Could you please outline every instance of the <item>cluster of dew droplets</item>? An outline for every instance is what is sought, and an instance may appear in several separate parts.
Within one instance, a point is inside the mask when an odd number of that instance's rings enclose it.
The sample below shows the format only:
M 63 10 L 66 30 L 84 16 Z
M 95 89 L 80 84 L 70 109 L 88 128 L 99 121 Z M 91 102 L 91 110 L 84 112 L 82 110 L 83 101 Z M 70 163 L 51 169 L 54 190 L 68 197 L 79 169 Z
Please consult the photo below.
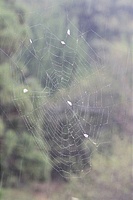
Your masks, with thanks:
M 69 28 L 67 31 L 67 35 L 70 36 L 71 34 L 71 32 Z M 61 44 L 64 45 L 66 44 L 64 40 L 61 40 Z
M 95 145 L 97 149 L 98 145 L 98 144 L 91 139 L 87 133 L 85 133 L 82 135 L 86 138 L 88 138 L 92 145 L 93 143 L 94 147 Z M 67 100 L 67 104 L 72 107 L 72 105 L 73 105 L 71 101 Z

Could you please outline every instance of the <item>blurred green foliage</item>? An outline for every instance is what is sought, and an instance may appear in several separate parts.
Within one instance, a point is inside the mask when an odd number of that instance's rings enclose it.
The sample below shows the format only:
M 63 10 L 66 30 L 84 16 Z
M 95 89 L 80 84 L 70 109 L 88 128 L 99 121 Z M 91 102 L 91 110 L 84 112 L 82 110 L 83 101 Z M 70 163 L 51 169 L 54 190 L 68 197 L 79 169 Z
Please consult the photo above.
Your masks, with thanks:
M 17 50 L 21 41 L 26 41 L 25 38 L 28 33 L 28 29 L 26 27 L 25 14 L 25 10 L 21 7 L 16 5 L 14 1 L 1 1 L 0 4 L 0 168 L 1 184 L 8 186 L 16 186 L 27 181 L 36 179 L 39 180 L 44 180 L 48 178 L 49 174 L 49 168 L 47 156 L 42 157 L 41 153 L 37 148 L 34 141 L 33 137 L 29 131 L 26 127 L 23 120 L 19 115 L 20 111 L 25 116 L 27 112 L 31 112 L 33 108 L 32 100 L 30 94 L 25 97 L 23 103 L 20 99 L 24 97 L 23 89 L 27 86 L 24 86 L 25 84 L 21 82 L 21 76 L 18 73 L 19 81 L 15 86 L 14 79 L 14 74 L 17 73 L 11 66 L 14 63 L 11 63 L 11 58 Z M 33 78 L 29 80 L 29 87 L 34 87 L 41 88 Z M 19 97 L 19 102 L 16 106 L 13 98 L 14 94 Z M 34 126 L 35 130 L 35 122 L 29 121 L 30 125 Z M 33 104 L 38 104 L 37 99 Z M 36 124 L 38 121 L 36 119 Z M 22 65 L 20 62 L 20 66 Z
M 89 200 L 96 199 L 94 200 L 103 199 L 103 200 L 110 199 L 108 200 L 114 199 L 118 200 L 125 199 L 132 199 L 132 189 L 133 185 L 132 180 L 132 168 L 131 170 L 132 162 L 132 144 L 128 137 L 127 139 L 126 137 L 122 140 L 120 140 L 118 136 L 114 136 L 112 146 L 113 146 L 113 150 L 111 155 L 105 156 L 98 152 L 93 156 L 92 163 L 92 171 L 86 175 L 84 171 L 83 173 L 83 177 L 79 179 L 72 179 L 70 184 L 68 185 L 64 188 L 64 192 L 61 194 L 54 194 L 54 195 L 51 199 L 55 200 L 60 198 L 64 200 L 75 198 L 79 199 L 86 200 L 91 199 Z
M 132 180 L 132 168 L 131 170 L 132 162 L 132 144 L 129 138 L 126 137 L 121 141 L 118 136 L 114 136 L 112 144 L 113 150 L 111 155 L 103 155 L 97 151 L 92 159 L 92 170 L 87 175 L 86 172 L 82 172 L 82 178 L 72 178 L 70 182 L 64 185 L 64 184 L 60 185 L 60 189 L 52 190 L 50 187 L 52 187 L 52 182 L 49 186 L 49 191 L 47 196 L 46 193 L 46 185 L 42 186 L 42 191 L 40 185 L 40 193 L 38 192 L 35 196 L 35 191 L 30 187 L 24 189 L 18 190 L 3 189 L 2 194 L 4 200 L 17 200 L 19 195 L 19 199 L 28 199 L 26 200 L 36 199 L 40 200 L 44 198 L 48 200 L 57 200 L 60 198 L 63 200 L 84 200 L 93 199 L 97 200 L 102 199 L 104 200 L 109 199 L 109 200 L 113 199 L 117 200 L 126 199 L 132 199 L 132 189 L 133 185 Z M 58 183 L 55 183 L 55 187 L 59 188 L 58 187 Z
M 2 0 L 0 3 L 0 29 L 1 27 L 0 34 L 0 49 L 1 47 L 0 54 L 0 63 L 5 62 L 9 59 L 9 57 L 15 53 L 18 47 L 20 41 L 23 40 L 26 36 L 27 32 L 25 24 L 24 25 L 25 20 L 25 16 L 21 14 L 24 13 L 23 9 L 20 7 L 14 6 L 13 0 L 12 2 L 10 2 Z M 20 16 L 23 18 L 23 22 L 21 21 Z

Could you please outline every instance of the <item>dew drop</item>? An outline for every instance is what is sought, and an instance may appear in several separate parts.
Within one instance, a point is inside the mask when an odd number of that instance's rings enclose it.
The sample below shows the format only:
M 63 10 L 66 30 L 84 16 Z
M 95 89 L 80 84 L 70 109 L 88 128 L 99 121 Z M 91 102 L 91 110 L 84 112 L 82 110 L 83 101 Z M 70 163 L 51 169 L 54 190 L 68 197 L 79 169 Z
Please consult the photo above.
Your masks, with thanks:
M 72 102 L 68 101 L 66 102 L 71 106 L 72 106 Z
M 68 29 L 67 32 L 68 35 L 72 34 L 70 33 L 70 29 Z
M 65 42 L 63 41 L 61 41 L 61 44 L 65 45 Z
M 83 137 L 88 138 L 88 135 L 86 134 L 83 135 L 85 136 Z
M 23 88 L 23 93 L 27 93 L 28 91 L 29 90 L 25 88 L 24 90 Z
M 30 42 L 32 45 L 32 40 L 30 38 Z

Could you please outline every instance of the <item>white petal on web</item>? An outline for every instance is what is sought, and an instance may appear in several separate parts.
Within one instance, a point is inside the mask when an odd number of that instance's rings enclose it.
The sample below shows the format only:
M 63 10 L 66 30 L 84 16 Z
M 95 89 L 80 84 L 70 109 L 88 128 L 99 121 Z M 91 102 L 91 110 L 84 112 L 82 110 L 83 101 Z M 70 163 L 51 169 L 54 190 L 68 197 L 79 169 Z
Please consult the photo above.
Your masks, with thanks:
M 61 41 L 61 44 L 65 45 L 65 42 L 63 41 Z
M 85 136 L 83 137 L 88 138 L 88 135 L 86 134 L 83 135 Z
M 32 40 L 30 38 L 30 42 L 32 45 Z
M 72 34 L 70 33 L 70 29 L 68 29 L 67 32 L 68 35 Z
M 29 90 L 25 88 L 24 90 L 23 88 L 23 93 L 27 93 L 28 91 Z
M 71 106 L 72 106 L 72 102 L 68 101 L 66 102 Z

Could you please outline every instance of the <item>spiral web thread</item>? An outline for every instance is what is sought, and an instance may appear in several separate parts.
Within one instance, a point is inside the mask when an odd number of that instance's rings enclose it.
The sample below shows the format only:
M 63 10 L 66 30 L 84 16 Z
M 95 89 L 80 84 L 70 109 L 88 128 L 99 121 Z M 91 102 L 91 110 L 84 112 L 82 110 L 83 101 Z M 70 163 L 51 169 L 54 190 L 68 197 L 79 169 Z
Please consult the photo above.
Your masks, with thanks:
M 103 127 L 109 124 L 110 111 L 113 105 L 113 97 L 109 93 L 111 86 L 111 84 L 104 75 L 106 68 L 103 60 L 91 46 L 90 44 L 85 41 L 84 34 L 83 32 L 82 35 L 68 17 L 70 29 L 68 26 L 63 32 L 65 37 L 61 38 L 49 29 L 45 24 L 41 22 L 28 27 L 31 29 L 34 28 L 40 29 L 44 33 L 42 38 L 29 38 L 28 43 L 24 44 L 24 41 L 21 42 L 17 52 L 17 59 L 16 55 L 12 58 L 12 62 L 14 74 L 15 79 L 13 89 L 14 93 L 13 97 L 13 101 L 21 118 L 23 118 L 25 124 L 30 133 L 34 136 L 36 142 L 40 150 L 44 155 L 50 151 L 51 160 L 50 163 L 62 176 L 67 177 L 73 174 L 73 170 L 78 175 L 85 170 L 85 174 L 89 172 L 91 167 L 91 158 L 93 153 L 105 142 L 100 140 Z M 44 78 L 42 74 L 42 70 L 46 65 L 44 61 L 48 58 L 50 64 L 46 70 L 45 83 L 46 87 L 41 90 L 31 90 L 27 82 L 23 83 L 23 90 L 18 93 L 15 93 L 15 88 L 19 81 L 18 74 L 16 71 L 24 78 L 24 68 L 19 66 L 24 52 L 30 52 L 32 56 L 25 65 L 26 65 L 34 59 L 38 63 L 37 68 L 37 77 L 40 81 Z M 24 115 L 21 108 L 25 105 L 24 100 L 30 96 L 33 106 Z M 40 49 L 36 49 L 36 42 L 46 41 L 44 47 Z M 83 42 L 91 52 L 90 55 L 82 46 Z M 105 98 L 103 98 L 104 91 L 108 91 L 109 95 Z M 92 84 L 93 80 L 97 80 L 98 85 L 96 83 L 92 89 Z M 36 105 L 34 102 L 39 99 L 41 103 Z M 99 35 L 91 30 L 87 30 L 92 33 L 97 35 Z M 51 94 L 55 93 L 54 99 L 53 101 Z M 81 80 L 83 79 L 85 84 L 81 85 Z M 61 56 L 55 53 L 61 51 Z M 80 53 L 77 60 L 77 52 L 80 51 Z M 57 164 L 61 162 L 64 168 Z M 69 59 L 65 57 L 67 51 Z M 72 46 L 70 41 L 73 41 L 74 45 Z M 67 88 L 65 93 L 63 89 L 63 88 Z M 77 69 L 75 73 L 74 72 L 75 66 Z M 36 124 L 36 120 L 38 121 L 37 126 L 33 124 Z M 77 30 L 79 34 L 75 36 Z M 24 49 L 22 52 L 22 44 Z M 104 49 L 100 49 L 104 52 Z M 43 124 L 43 127 L 39 124 Z

